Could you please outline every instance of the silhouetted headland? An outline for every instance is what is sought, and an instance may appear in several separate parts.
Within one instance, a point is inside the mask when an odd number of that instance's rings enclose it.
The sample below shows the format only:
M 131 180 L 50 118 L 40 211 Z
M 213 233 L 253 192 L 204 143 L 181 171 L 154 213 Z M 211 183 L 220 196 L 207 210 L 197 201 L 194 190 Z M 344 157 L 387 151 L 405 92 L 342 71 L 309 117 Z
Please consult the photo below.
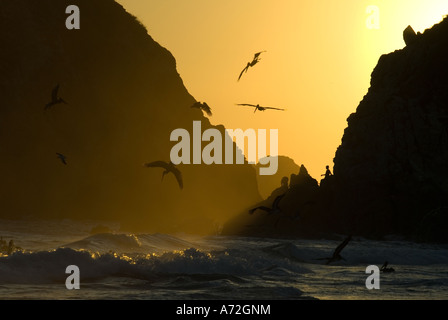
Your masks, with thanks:
M 0 218 L 15 218 L 32 217 L 38 219 L 58 218 L 101 219 L 117 221 L 125 231 L 208 233 L 215 232 L 215 227 L 237 214 L 239 210 L 261 200 L 257 187 L 256 172 L 252 165 L 187 165 L 182 167 L 184 187 L 181 193 L 177 179 L 166 179 L 161 183 L 159 170 L 145 170 L 141 164 L 151 159 L 168 159 L 174 143 L 170 141 L 171 131 L 180 128 L 191 129 L 193 121 L 201 121 L 203 130 L 211 128 L 219 130 L 224 138 L 226 133 L 224 126 L 212 126 L 207 118 L 190 107 L 198 101 L 187 90 L 176 68 L 176 61 L 170 52 L 152 39 L 145 27 L 114 0 L 75 0 L 71 2 L 48 0 L 16 0 L 2 2 L 0 38 L 2 39 L 0 85 L 1 104 L 0 109 L 0 141 L 1 151 Z M 65 25 L 66 7 L 70 4 L 81 8 L 81 30 L 68 30 Z M 55 165 L 55 151 L 69 150 L 71 159 L 68 166 Z M 61 108 L 55 103 L 62 103 L 62 99 L 77 107 Z M 241 151 L 235 147 L 235 154 Z

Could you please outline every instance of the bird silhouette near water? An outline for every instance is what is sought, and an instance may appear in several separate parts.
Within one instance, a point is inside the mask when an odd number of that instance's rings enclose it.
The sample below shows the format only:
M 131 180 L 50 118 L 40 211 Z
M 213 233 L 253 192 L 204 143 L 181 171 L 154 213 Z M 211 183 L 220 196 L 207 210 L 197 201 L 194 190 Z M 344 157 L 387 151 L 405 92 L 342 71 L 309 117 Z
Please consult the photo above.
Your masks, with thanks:
M 257 105 L 251 104 L 236 104 L 239 106 L 246 106 L 253 107 L 255 108 L 254 113 L 257 111 L 275 110 L 282 111 L 286 111 L 286 109 L 277 108 L 271 107 L 266 107 L 260 106 L 258 103 Z
M 171 173 L 174 175 L 179 185 L 180 189 L 183 189 L 183 180 L 181 171 L 171 162 L 158 161 L 154 161 L 156 162 L 147 163 L 143 166 L 150 168 L 161 168 L 165 169 L 163 173 L 162 174 L 162 182 L 163 180 L 165 175 Z
M 59 89 L 60 85 L 58 84 L 52 91 L 52 100 L 45 106 L 45 110 L 47 110 L 56 105 L 61 104 L 68 104 L 65 100 L 60 97 L 59 96 Z
M 197 102 L 190 107 L 192 108 L 197 108 L 205 112 L 208 116 L 212 116 L 212 112 L 210 106 L 206 103 Z
M 352 237 L 350 234 L 348 237 L 344 239 L 344 240 L 334 251 L 333 256 L 329 258 L 324 258 L 327 259 L 327 263 L 325 264 L 329 264 L 335 261 L 342 260 L 340 259 L 345 260 L 340 254 L 350 241 L 351 241 Z
M 243 69 L 238 78 L 238 82 L 241 79 L 242 75 L 248 71 L 249 69 L 250 68 L 255 66 L 260 60 L 260 55 L 267 51 L 262 51 L 255 54 L 254 57 L 252 61 L 247 63 L 246 67 Z
M 395 272 L 395 269 L 393 268 L 388 267 L 388 263 L 389 265 L 388 261 L 385 261 L 385 262 L 381 268 L 380 271 L 382 272 L 389 273 L 391 272 Z

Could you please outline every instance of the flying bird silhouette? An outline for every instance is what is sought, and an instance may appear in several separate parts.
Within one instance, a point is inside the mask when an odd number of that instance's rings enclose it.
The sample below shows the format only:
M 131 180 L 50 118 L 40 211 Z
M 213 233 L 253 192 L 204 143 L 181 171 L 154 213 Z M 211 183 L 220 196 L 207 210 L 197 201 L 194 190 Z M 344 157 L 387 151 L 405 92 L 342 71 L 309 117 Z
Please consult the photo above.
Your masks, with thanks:
M 207 115 L 212 116 L 212 112 L 210 106 L 206 103 L 205 102 L 203 103 L 197 102 L 190 107 L 192 108 L 197 108 L 205 112 Z
M 261 52 L 255 53 L 254 57 L 252 61 L 247 63 L 246 67 L 243 69 L 238 78 L 238 82 L 240 80 L 243 74 L 247 72 L 250 67 L 254 67 L 260 60 L 260 55 L 267 51 L 263 51 Z
M 258 104 L 257 105 L 249 104 L 236 104 L 239 106 L 248 106 L 253 107 L 255 108 L 254 113 L 258 110 L 259 111 L 273 110 L 286 111 L 286 109 L 277 108 L 271 107 L 263 107 Z
M 61 161 L 64 165 L 67 165 L 66 156 L 64 156 L 64 155 L 60 153 L 56 153 L 57 156 Z
M 183 183 L 182 174 L 180 170 L 176 168 L 176 167 L 170 160 L 169 164 L 168 162 L 160 161 L 156 161 L 154 162 L 148 163 L 144 165 L 145 167 L 152 168 L 157 167 L 165 169 L 165 170 L 162 175 L 162 182 L 163 180 L 165 175 L 171 172 L 175 177 L 179 185 L 180 189 L 183 189 Z
M 281 209 L 279 208 L 279 204 L 281 200 L 285 195 L 284 193 L 283 195 L 277 196 L 274 201 L 271 208 L 264 206 L 255 207 L 255 208 L 249 210 L 249 214 L 253 214 L 256 210 L 261 210 L 266 211 L 268 215 L 275 214 L 279 214 L 281 213 Z
M 53 89 L 52 94 L 52 100 L 45 106 L 45 110 L 47 110 L 54 106 L 54 105 L 61 104 L 69 104 L 60 97 L 58 95 L 60 85 L 59 84 Z

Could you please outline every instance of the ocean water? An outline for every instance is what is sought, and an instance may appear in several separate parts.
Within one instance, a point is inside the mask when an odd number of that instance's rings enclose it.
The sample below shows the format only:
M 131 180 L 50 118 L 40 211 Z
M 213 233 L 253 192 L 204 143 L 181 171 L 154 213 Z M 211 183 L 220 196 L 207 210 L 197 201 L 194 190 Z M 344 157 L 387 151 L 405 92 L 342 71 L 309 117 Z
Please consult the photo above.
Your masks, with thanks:
M 415 299 L 442 300 L 448 299 L 448 245 L 420 244 L 396 240 L 374 241 L 355 237 L 345 248 L 341 254 L 344 259 L 327 265 L 325 258 L 332 256 L 334 249 L 343 241 L 343 236 L 335 240 L 294 240 L 221 236 L 217 235 L 204 237 L 185 235 L 151 234 L 134 234 L 120 233 L 117 225 L 88 221 L 10 221 L 0 220 L 0 236 L 7 242 L 12 239 L 16 245 L 22 249 L 8 255 L 4 252 L 0 257 L 0 299 L 29 299 L 138 300 L 299 300 L 304 299 L 347 300 L 351 299 L 364 300 L 411 300 Z M 370 265 L 381 266 L 386 260 L 396 272 L 380 274 L 380 289 L 366 289 L 366 268 Z M 66 267 L 74 264 L 80 269 L 80 290 L 68 290 L 66 286 Z M 109 233 L 91 234 L 92 228 L 99 224 L 106 225 L 113 231 Z

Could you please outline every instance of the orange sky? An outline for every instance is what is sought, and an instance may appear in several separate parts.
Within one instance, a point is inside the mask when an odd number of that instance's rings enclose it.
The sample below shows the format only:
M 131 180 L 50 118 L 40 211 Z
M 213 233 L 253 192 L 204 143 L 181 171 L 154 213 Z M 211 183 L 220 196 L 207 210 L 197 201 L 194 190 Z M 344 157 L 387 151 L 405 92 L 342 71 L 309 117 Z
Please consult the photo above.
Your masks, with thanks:
M 276 0 L 117 0 L 131 13 L 139 18 L 153 38 L 172 53 L 177 61 L 177 68 L 189 92 L 199 101 L 206 101 L 213 109 L 214 115 L 210 119 L 213 124 L 222 124 L 231 129 L 267 129 L 274 128 L 279 130 L 279 154 L 291 157 L 299 164 L 304 164 L 314 178 L 319 178 L 328 163 L 332 169 L 334 155 L 347 125 L 346 119 L 356 108 L 369 88 L 370 75 L 381 55 L 404 47 L 402 32 L 410 24 L 416 32 L 423 31 L 441 20 L 448 12 L 448 0 L 341 0 Z M 370 5 L 378 6 L 380 17 L 380 29 L 367 29 L 366 22 L 369 16 L 365 9 Z M 251 108 L 237 107 L 234 103 L 250 103 L 285 108 L 286 112 L 273 111 L 255 114 Z M 252 58 L 254 53 L 266 49 L 261 61 L 237 82 L 238 74 Z

